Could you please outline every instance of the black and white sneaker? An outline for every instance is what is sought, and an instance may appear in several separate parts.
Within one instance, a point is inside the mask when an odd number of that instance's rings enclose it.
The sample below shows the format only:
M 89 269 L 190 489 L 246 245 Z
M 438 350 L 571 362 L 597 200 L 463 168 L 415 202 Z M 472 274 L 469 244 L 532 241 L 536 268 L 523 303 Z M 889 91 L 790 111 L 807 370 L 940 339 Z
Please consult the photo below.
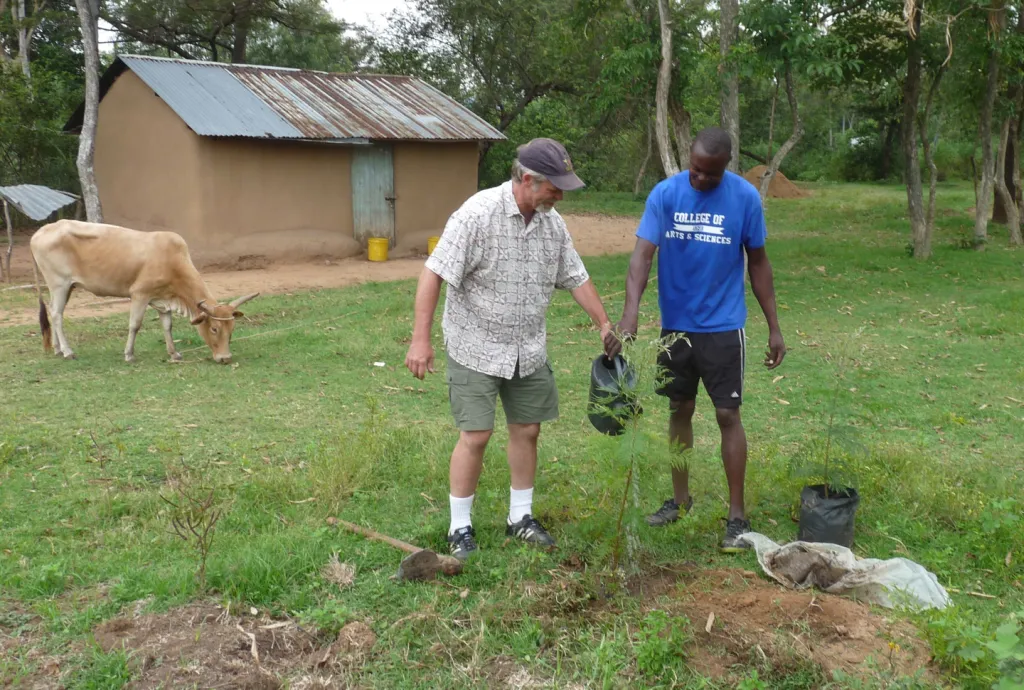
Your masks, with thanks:
M 506 530 L 506 535 L 520 539 L 528 543 L 535 544 L 542 546 L 553 546 L 556 542 L 540 523 L 533 517 L 529 513 L 519 521 L 513 524 L 508 524 Z
M 447 539 L 451 555 L 460 561 L 465 562 L 478 548 L 474 538 L 475 532 L 472 526 L 467 526 L 456 530 L 447 536 Z
M 725 535 L 720 547 L 720 551 L 724 553 L 740 553 L 751 548 L 743 541 L 738 538 L 743 534 L 751 531 L 750 523 L 745 519 L 738 518 L 726 520 L 726 524 Z
M 688 513 L 692 507 L 693 503 L 692 495 L 685 506 L 675 502 L 674 498 L 667 499 L 659 509 L 654 513 L 646 517 L 646 521 L 649 526 L 656 527 L 664 526 L 673 523 L 679 519 L 681 513 Z

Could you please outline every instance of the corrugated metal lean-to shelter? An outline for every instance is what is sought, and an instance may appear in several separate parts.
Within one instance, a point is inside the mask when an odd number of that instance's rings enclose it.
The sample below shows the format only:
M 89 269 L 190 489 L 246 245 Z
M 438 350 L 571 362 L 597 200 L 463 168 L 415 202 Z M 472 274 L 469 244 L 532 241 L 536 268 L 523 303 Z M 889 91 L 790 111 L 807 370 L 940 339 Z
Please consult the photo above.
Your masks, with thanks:
M 451 212 L 476 191 L 479 143 L 505 139 L 501 133 L 462 105 L 420 80 L 406 76 L 340 74 L 270 67 L 120 55 L 101 77 L 101 98 L 95 157 L 97 181 L 106 221 L 143 230 L 173 230 L 185 236 L 198 263 L 229 262 L 252 256 L 295 258 L 351 256 L 365 250 L 368 237 L 388 237 L 392 246 L 425 246 L 427 236 L 439 234 Z M 65 126 L 65 132 L 80 132 L 83 112 L 81 105 Z
M 31 220 L 43 221 L 59 210 L 78 201 L 79 197 L 73 194 L 52 189 L 41 185 L 22 184 L 10 186 L 0 186 L 0 206 L 2 206 L 4 223 L 6 229 L 7 245 L 6 249 L 0 257 L 0 277 L 10 283 L 11 277 L 11 258 L 13 251 L 13 231 L 10 208 L 12 206 Z

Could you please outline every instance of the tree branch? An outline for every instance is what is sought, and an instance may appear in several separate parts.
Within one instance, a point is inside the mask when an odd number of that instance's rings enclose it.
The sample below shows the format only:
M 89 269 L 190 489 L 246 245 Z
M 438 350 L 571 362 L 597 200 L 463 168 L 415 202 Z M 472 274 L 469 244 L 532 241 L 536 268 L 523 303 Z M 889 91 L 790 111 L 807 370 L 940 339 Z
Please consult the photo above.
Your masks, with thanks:
M 748 157 L 762 164 L 767 166 L 770 161 L 766 157 L 753 153 L 746 149 L 740 148 L 740 154 Z
M 159 36 L 132 28 L 116 17 L 106 13 L 102 18 L 107 22 L 117 31 L 137 41 L 162 47 L 187 60 L 195 60 L 196 58 L 193 54 L 183 48 L 181 44 Z M 174 35 L 168 28 L 158 25 L 170 34 Z
M 818 20 L 819 25 L 829 20 L 830 19 L 845 13 L 862 8 L 868 4 L 869 0 L 855 0 L 855 1 L 835 9 L 820 16 Z
M 772 158 L 761 178 L 760 189 L 760 194 L 762 201 L 766 198 L 771 180 L 780 167 L 783 160 L 804 135 L 804 126 L 800 118 L 792 73 L 792 65 L 789 59 L 785 59 L 785 84 L 787 97 L 791 110 L 793 126 L 792 134 Z

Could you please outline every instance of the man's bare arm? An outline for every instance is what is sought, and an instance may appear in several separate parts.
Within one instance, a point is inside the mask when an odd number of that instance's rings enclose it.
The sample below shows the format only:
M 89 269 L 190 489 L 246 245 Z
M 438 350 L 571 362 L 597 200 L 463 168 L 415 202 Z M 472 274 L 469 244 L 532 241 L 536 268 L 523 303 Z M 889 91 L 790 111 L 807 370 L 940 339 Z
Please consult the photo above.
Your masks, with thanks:
M 442 278 L 428 268 L 424 268 L 419 279 L 415 298 L 414 315 L 414 324 L 412 338 L 405 362 L 408 369 L 419 379 L 423 380 L 427 372 L 434 373 L 434 352 L 431 342 L 431 334 L 434 316 L 439 299 L 441 287 L 443 282 Z
M 778 320 L 772 268 L 764 247 L 747 250 L 748 260 L 748 271 L 753 292 L 765 316 L 769 329 L 769 337 L 766 355 L 765 364 L 769 369 L 774 369 L 782 363 L 786 353 L 786 348 Z
M 634 336 L 638 329 L 639 307 L 642 296 L 646 288 L 657 245 L 645 239 L 638 238 L 630 261 L 626 280 L 625 301 L 622 317 L 618 325 L 619 332 L 626 336 Z
M 573 297 L 600 329 L 601 340 L 607 357 L 615 357 L 621 350 L 621 344 L 612 331 L 611 325 L 602 302 L 592 281 L 588 279 L 584 284 L 571 292 Z

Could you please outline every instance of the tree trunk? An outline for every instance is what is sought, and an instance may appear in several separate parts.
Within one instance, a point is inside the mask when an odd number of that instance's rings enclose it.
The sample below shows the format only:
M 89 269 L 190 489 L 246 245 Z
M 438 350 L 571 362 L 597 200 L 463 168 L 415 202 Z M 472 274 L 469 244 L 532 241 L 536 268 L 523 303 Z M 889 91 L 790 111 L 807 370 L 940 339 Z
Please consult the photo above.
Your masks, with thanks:
M 652 153 L 653 143 L 652 125 L 649 113 L 646 118 L 647 123 L 646 132 L 646 149 L 644 157 L 635 179 L 634 190 L 634 196 L 639 196 L 643 179 L 646 173 L 646 169 Z
M 833 133 L 834 123 L 832 119 L 832 103 L 830 98 L 828 108 L 829 132 L 829 149 L 832 150 L 834 149 L 834 144 Z M 776 84 L 776 88 L 775 97 L 773 97 L 773 106 L 777 96 L 777 81 Z
M 767 157 L 770 161 L 772 157 L 772 150 L 773 142 L 775 117 L 779 87 L 779 82 L 776 74 L 774 77 L 775 85 L 770 112 L 767 151 Z M 831 124 L 830 126 L 830 149 L 831 147 Z
M 983 250 L 988 238 L 988 225 L 994 193 L 995 179 L 995 158 L 992 146 L 992 124 L 995 102 L 999 89 L 999 55 L 996 46 L 991 46 L 987 70 L 988 79 L 985 98 L 982 104 L 979 125 L 979 136 L 982 148 L 981 181 L 976 208 L 974 243 L 976 249 Z M 998 16 L 992 20 L 999 23 L 1006 10 L 997 8 L 1001 0 L 997 0 L 992 6 Z
M 979 182 L 975 152 L 972 148 L 972 153 L 970 158 L 972 182 L 975 201 L 975 208 L 977 207 L 978 201 L 978 184 Z
M 655 127 L 657 144 L 665 176 L 670 177 L 680 171 L 671 146 L 668 123 L 668 98 L 671 81 L 672 59 L 672 44 L 671 21 L 669 14 L 668 0 L 658 0 L 661 46 L 661 62 L 658 73 L 656 89 L 656 123 Z
M 1012 121 L 1009 134 L 1009 140 L 1003 175 L 1011 198 L 1015 199 L 1019 209 L 1022 198 L 1022 191 L 1019 182 L 1019 170 L 1021 165 L 1019 140 L 1020 132 L 1018 121 Z M 1000 194 L 996 193 L 993 202 L 994 202 L 991 222 L 1005 225 L 1008 221 L 1007 209 Z
M 883 133 L 884 139 L 882 154 L 881 165 L 879 172 L 879 179 L 885 180 L 890 177 L 892 170 L 892 153 L 894 146 L 894 141 L 897 129 L 897 121 L 890 120 L 885 125 Z
M 27 80 L 31 80 L 30 53 L 30 49 L 31 37 L 34 32 L 30 31 L 26 12 L 26 0 L 15 0 L 15 4 L 12 8 L 16 25 L 18 41 L 18 60 L 21 64 L 22 70 Z
M 931 250 L 927 240 L 927 227 L 924 213 L 922 184 L 918 153 L 916 125 L 922 82 L 922 49 L 920 41 L 921 14 L 923 10 L 923 0 L 912 0 L 912 15 L 909 19 L 912 30 L 907 37 L 907 72 L 903 88 L 903 99 L 904 103 L 902 141 L 905 163 L 905 178 L 913 248 L 915 258 L 922 259 L 927 257 Z
M 1011 245 L 1018 246 L 1022 244 L 1019 209 L 1007 185 L 1006 169 L 1007 151 L 1010 144 L 1010 133 L 1013 116 L 1008 116 L 1003 123 L 996 169 L 996 176 L 995 183 L 996 191 L 1001 199 L 1007 214 L 1007 222 Z
M 1021 114 L 1011 131 L 1011 143 L 1010 152 L 1015 163 L 1011 172 L 1011 177 L 1016 199 L 1018 211 L 1024 208 L 1024 199 L 1022 193 L 1021 166 L 1021 134 L 1024 127 L 1024 108 L 1021 108 Z M 1024 92 L 1022 92 L 1019 104 L 1024 106 Z
M 251 26 L 251 15 L 248 10 L 243 10 L 243 12 L 234 25 L 234 39 L 232 45 L 231 63 L 235 64 L 245 64 L 247 61 L 247 44 Z
M 691 113 L 682 105 L 673 100 L 669 103 L 671 119 L 673 123 L 678 156 L 679 170 L 685 170 L 689 169 L 690 154 L 692 143 L 692 126 Z
M 740 146 L 740 128 L 738 72 L 730 59 L 730 51 L 738 35 L 738 19 L 739 5 L 738 0 L 720 0 L 720 55 L 719 72 L 721 79 L 720 125 L 730 134 L 733 154 L 727 169 L 738 173 L 740 169 L 740 158 L 738 154 Z
M 919 123 L 919 131 L 926 164 L 929 169 L 929 193 L 924 232 L 920 240 L 920 249 L 916 237 L 914 245 L 914 256 L 921 259 L 928 258 L 931 254 L 931 241 L 934 234 L 934 224 L 938 169 L 934 159 L 934 154 L 928 130 L 934 99 L 946 69 L 946 66 L 940 66 L 932 82 L 926 102 L 925 112 Z
M 8 63 L 11 59 L 6 43 L 7 42 L 0 37 L 0 66 Z M 0 0 L 0 16 L 7 12 L 7 0 Z
M 785 78 L 786 92 L 791 110 L 793 127 L 791 135 L 772 158 L 761 178 L 760 187 L 760 196 L 763 204 L 766 198 L 771 181 L 784 159 L 800 140 L 804 133 L 804 127 L 799 114 L 798 105 L 792 75 L 792 68 L 788 59 L 785 64 Z
M 1017 103 L 1018 118 L 1013 123 L 1011 128 L 1009 152 L 1010 159 L 1007 163 L 1007 170 L 1010 175 L 1010 184 L 1016 201 L 1019 217 L 1024 205 L 1024 189 L 1021 178 L 1021 136 L 1024 131 L 1024 87 L 1018 86 Z M 1024 7 L 1018 13 L 1018 20 L 1016 31 L 1018 35 L 1024 35 Z
M 1020 150 L 1020 137 L 1022 125 L 1024 121 L 1024 88 L 1017 86 L 1015 102 L 1017 111 L 1020 115 L 1018 119 L 1012 121 L 1009 136 L 1009 142 L 1004 170 L 1004 174 L 1011 199 L 1015 200 L 1019 215 L 1022 204 L 1022 191 L 1020 181 L 1020 169 L 1021 165 Z M 994 199 L 992 222 L 1004 224 L 1008 223 L 1008 213 L 1001 196 L 997 194 Z M 1024 35 L 1024 11 L 1019 11 L 1015 32 L 1019 35 Z
M 101 206 L 95 177 L 94 162 L 95 139 L 98 119 L 99 93 L 98 10 L 98 0 L 75 0 L 80 20 L 85 58 L 85 99 L 83 123 L 80 136 L 77 164 L 88 222 L 103 222 Z

